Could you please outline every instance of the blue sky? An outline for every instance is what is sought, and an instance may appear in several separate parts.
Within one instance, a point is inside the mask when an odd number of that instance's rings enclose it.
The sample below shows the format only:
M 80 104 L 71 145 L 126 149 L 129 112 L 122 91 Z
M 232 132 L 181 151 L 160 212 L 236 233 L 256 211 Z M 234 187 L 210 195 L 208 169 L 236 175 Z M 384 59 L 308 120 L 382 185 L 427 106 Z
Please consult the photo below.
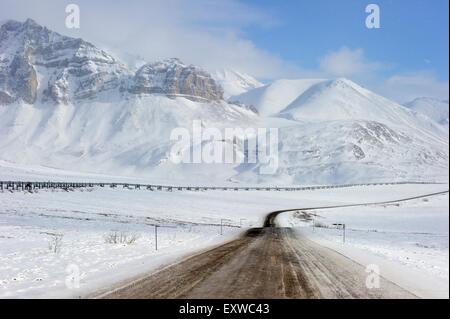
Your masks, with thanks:
M 427 96 L 448 99 L 448 57 L 449 53 L 448 36 L 448 0 L 282 0 L 114 0 L 0 0 L 0 20 L 9 19 L 24 20 L 29 17 L 51 29 L 66 35 L 83 38 L 131 63 L 139 56 L 148 62 L 176 56 L 188 63 L 199 65 L 212 72 L 217 69 L 230 68 L 249 74 L 265 82 L 280 78 L 329 78 L 346 77 L 376 92 L 400 102 L 404 102 L 422 96 Z M 366 14 L 365 9 L 370 2 L 378 4 L 381 11 L 381 29 L 367 29 L 365 25 Z M 65 24 L 65 6 L 72 2 L 80 7 L 81 25 L 80 29 L 68 29 Z
M 381 0 L 374 2 L 359 0 L 347 0 L 343 1 L 327 0 L 304 1 L 292 0 L 288 1 L 248 0 L 244 2 L 257 6 L 269 14 L 275 21 L 273 26 L 268 28 L 250 27 L 245 30 L 245 34 L 259 47 L 278 55 L 284 59 L 297 63 L 307 68 L 314 68 L 317 64 L 318 57 L 339 47 L 362 48 L 368 60 L 381 61 L 390 66 L 383 71 L 387 73 L 433 68 L 440 80 L 448 80 L 448 58 L 449 54 L 448 37 L 448 18 L 449 4 L 448 0 Z M 367 29 L 364 24 L 367 14 L 364 8 L 370 3 L 375 3 L 379 5 L 381 13 L 381 29 Z

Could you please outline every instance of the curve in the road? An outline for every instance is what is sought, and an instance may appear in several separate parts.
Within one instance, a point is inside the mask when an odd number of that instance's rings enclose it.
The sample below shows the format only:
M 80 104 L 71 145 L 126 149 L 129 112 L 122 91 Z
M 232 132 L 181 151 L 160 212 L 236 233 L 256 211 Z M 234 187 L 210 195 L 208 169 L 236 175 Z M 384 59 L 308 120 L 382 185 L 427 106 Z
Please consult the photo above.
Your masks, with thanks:
M 303 238 L 298 238 L 290 228 L 275 227 L 275 219 L 281 213 L 289 211 L 302 210 L 323 209 L 393 203 L 448 193 L 446 191 L 397 200 L 374 203 L 354 204 L 283 210 L 272 212 L 265 218 L 264 227 L 249 229 L 242 237 L 207 251 L 195 255 L 182 261 L 166 267 L 132 282 L 96 296 L 98 298 L 415 298 L 416 296 L 384 278 L 380 278 L 380 289 L 370 289 L 366 287 L 367 274 L 363 266 L 336 252 Z

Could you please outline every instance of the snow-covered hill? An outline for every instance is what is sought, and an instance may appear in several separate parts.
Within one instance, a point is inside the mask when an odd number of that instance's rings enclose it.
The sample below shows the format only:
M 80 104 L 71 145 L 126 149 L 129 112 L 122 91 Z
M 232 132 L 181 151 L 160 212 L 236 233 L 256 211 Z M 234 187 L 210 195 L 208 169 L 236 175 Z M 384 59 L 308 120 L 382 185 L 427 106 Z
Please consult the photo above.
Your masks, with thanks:
M 41 164 L 45 166 L 82 171 L 137 176 L 151 176 L 158 175 L 181 180 L 190 175 L 189 170 L 175 174 L 175 164 L 167 166 L 165 162 L 171 157 L 170 150 L 175 141 L 170 141 L 171 130 L 178 127 L 192 128 L 192 120 L 202 119 L 202 125 L 214 127 L 232 127 L 236 125 L 247 127 L 257 120 L 254 113 L 223 101 L 219 102 L 200 103 L 182 97 L 170 98 L 160 95 L 148 95 L 146 96 L 134 96 L 120 100 L 113 96 L 111 101 L 86 101 L 82 103 L 53 105 L 37 103 L 33 105 L 15 104 L 0 107 L 0 155 L 3 160 L 24 164 Z
M 261 116 L 279 116 L 298 121 L 314 121 L 359 120 L 377 121 L 394 126 L 401 125 L 411 126 L 415 129 L 420 128 L 433 131 L 439 135 L 444 133 L 442 129 L 432 121 L 419 114 L 412 112 L 405 107 L 368 90 L 347 79 L 342 78 L 333 80 L 314 79 L 278 80 L 268 85 L 252 90 L 240 95 L 232 97 L 232 100 L 254 107 Z
M 306 79 L 290 80 L 282 79 L 269 84 L 244 93 L 239 95 L 233 96 L 228 100 L 233 101 L 237 101 L 253 107 L 257 110 L 260 115 L 267 116 L 275 115 L 284 109 L 300 95 L 305 91 L 315 84 L 323 82 L 325 80 L 310 79 L 312 80 Z
M 393 127 L 407 127 L 411 130 L 415 130 L 420 134 L 428 135 L 428 131 L 434 132 L 438 135 L 445 134 L 442 128 L 420 114 L 416 114 L 403 106 L 376 94 L 362 87 L 347 79 L 339 79 L 321 82 L 312 86 L 301 94 L 280 113 L 281 116 L 301 121 L 359 120 L 374 121 L 380 122 Z
M 280 128 L 279 159 L 279 169 L 275 175 L 258 175 L 251 171 L 246 171 L 235 177 L 242 181 L 253 183 L 308 184 L 320 184 L 367 181 L 380 182 L 388 180 L 404 181 L 409 180 L 434 180 L 443 181 L 448 180 L 448 143 L 445 139 L 433 138 L 405 126 L 393 128 L 385 124 L 376 121 L 358 120 L 339 120 L 337 121 L 327 121 L 305 122 Z
M 253 89 L 263 86 L 264 85 L 250 75 L 233 70 L 229 69 L 223 69 L 217 71 L 213 73 L 213 77 L 217 83 L 221 85 L 224 91 L 224 97 L 228 98 L 232 96 L 238 95 Z
M 131 69 L 108 53 L 83 40 L 66 37 L 51 31 L 31 20 L 25 22 L 9 21 L 0 27 L 0 179 L 2 175 L 1 162 L 15 163 L 21 167 L 42 167 L 82 172 L 136 177 L 181 184 L 212 184 L 235 183 L 295 184 L 422 180 L 448 180 L 448 131 L 430 119 L 371 92 L 348 80 L 282 80 L 260 87 L 258 81 L 237 72 L 225 72 L 225 92 L 238 88 L 247 92 L 224 100 L 222 88 L 211 75 L 199 68 L 174 59 L 145 64 L 138 69 Z M 273 175 L 261 175 L 257 164 L 176 164 L 170 160 L 189 154 L 200 145 L 195 145 L 173 153 L 170 135 L 174 128 L 182 127 L 192 130 L 193 120 L 201 120 L 204 127 L 231 128 L 265 127 L 279 128 L 279 170 Z M 199 144 L 232 148 L 240 157 L 248 153 L 244 142 L 216 137 Z M 233 101 L 254 107 L 258 112 Z
M 405 104 L 405 106 L 417 112 L 424 114 L 438 123 L 442 125 L 449 126 L 449 101 L 441 100 L 433 98 L 422 97 L 414 100 Z

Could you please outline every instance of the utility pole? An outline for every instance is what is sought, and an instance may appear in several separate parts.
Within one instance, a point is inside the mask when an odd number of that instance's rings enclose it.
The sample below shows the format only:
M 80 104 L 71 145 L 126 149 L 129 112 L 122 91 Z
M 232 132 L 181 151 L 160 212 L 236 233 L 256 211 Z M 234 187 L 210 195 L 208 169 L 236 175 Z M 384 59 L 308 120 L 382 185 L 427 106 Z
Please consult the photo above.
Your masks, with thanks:
M 174 226 L 168 225 L 154 225 L 155 244 L 155 250 L 158 250 L 158 228 L 174 228 L 174 229 L 178 227 Z
M 157 225 L 155 225 L 155 249 L 157 252 L 158 248 L 158 234 L 157 230 L 159 226 Z
M 224 221 L 229 221 L 229 222 L 232 220 L 228 219 L 221 219 L 220 230 L 220 235 L 223 235 L 223 231 Z
M 343 224 L 343 242 L 345 245 L 346 235 L 346 224 Z
M 334 223 L 333 225 L 338 227 L 338 228 L 340 227 L 343 231 L 343 236 L 342 234 L 343 242 L 345 245 L 346 237 L 346 224 L 342 223 Z

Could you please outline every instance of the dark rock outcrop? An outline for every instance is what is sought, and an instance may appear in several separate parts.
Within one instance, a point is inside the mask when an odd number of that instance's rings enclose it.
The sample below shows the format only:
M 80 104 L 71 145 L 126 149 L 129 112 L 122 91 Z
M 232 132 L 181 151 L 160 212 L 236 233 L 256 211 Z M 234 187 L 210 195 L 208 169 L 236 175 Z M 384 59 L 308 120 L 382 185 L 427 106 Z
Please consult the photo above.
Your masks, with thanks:
M 194 99 L 219 100 L 223 98 L 223 90 L 214 80 L 211 75 L 197 67 L 192 65 L 186 65 L 176 58 L 163 61 L 144 65 L 136 73 L 130 91 L 135 94 L 150 94 L 154 93 L 163 94 L 171 96 L 183 96 Z

